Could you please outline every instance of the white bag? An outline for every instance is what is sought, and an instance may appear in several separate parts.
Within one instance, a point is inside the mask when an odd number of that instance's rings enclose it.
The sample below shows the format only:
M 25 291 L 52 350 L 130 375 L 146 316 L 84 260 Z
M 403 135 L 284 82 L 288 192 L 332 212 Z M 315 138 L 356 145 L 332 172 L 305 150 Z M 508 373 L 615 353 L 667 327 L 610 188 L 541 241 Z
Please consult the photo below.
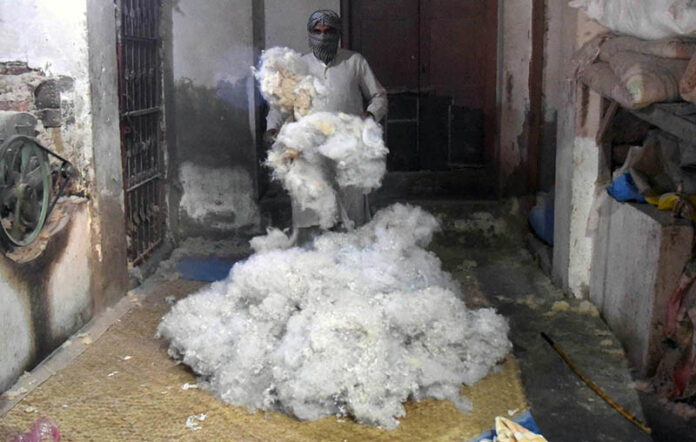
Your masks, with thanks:
M 696 36 L 696 0 L 573 0 L 568 4 L 572 7 L 582 9 L 588 16 L 614 32 L 629 35 L 643 39 L 652 40 L 674 36 Z

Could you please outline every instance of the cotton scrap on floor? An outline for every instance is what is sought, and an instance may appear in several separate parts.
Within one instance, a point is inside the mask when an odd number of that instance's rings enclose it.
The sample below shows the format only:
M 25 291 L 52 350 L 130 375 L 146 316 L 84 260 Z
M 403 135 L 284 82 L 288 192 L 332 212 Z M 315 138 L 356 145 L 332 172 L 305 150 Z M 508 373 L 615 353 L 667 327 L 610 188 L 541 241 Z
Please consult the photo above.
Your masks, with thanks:
M 281 411 L 305 421 L 332 415 L 353 417 L 359 422 L 391 429 L 398 427 L 398 418 L 405 415 L 403 402 L 427 397 L 452 401 L 460 411 L 471 411 L 471 403 L 460 395 L 461 384 L 472 385 L 492 371 L 510 350 L 507 321 L 491 309 L 468 310 L 463 302 L 459 285 L 442 269 L 440 260 L 425 248 L 439 227 L 436 218 L 417 207 L 397 204 L 379 212 L 370 223 L 349 233 L 324 233 L 309 249 L 267 250 L 235 265 L 226 281 L 220 281 L 176 303 L 157 328 L 159 334 L 170 341 L 170 356 L 179 358 L 201 376 L 198 384 L 227 402 L 256 409 Z

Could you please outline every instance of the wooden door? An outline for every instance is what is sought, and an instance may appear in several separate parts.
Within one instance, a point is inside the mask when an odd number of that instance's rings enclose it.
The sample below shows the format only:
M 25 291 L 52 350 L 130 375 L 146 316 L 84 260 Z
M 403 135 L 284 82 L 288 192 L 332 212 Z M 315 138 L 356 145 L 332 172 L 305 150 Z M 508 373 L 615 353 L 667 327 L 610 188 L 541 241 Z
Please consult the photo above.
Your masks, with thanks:
M 497 54 L 497 0 L 352 0 L 342 9 L 348 13 L 349 47 L 363 54 L 389 93 L 389 111 L 385 126 L 388 145 L 391 151 L 388 164 L 390 170 L 447 170 L 461 166 L 487 164 L 494 156 L 496 117 L 495 107 Z

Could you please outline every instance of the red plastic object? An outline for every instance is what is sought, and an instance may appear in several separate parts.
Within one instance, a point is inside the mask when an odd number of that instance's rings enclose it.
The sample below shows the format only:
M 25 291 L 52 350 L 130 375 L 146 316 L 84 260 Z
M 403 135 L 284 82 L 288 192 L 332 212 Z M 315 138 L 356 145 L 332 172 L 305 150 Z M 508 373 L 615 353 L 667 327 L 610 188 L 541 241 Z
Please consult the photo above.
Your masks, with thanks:
M 60 433 L 58 427 L 53 422 L 46 418 L 38 418 L 33 424 L 29 431 L 16 437 L 13 442 L 58 442 L 60 439 Z

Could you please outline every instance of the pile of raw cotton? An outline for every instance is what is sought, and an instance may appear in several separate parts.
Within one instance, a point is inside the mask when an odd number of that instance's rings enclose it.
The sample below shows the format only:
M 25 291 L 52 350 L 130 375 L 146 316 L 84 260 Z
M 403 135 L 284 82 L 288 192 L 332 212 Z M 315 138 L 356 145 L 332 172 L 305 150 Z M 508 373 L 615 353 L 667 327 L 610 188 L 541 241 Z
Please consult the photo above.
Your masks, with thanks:
M 471 402 L 459 394 L 462 384 L 471 385 L 487 375 L 510 351 L 507 322 L 491 309 L 467 310 L 459 288 L 434 254 L 425 249 L 439 225 L 434 217 L 419 208 L 397 204 L 379 212 L 370 223 L 349 233 L 327 233 L 316 239 L 312 249 L 267 250 L 233 266 L 228 278 L 178 302 L 159 324 L 158 333 L 171 342 L 169 351 L 200 375 L 207 388 L 226 402 L 254 409 L 277 410 L 307 421 L 330 415 L 352 416 L 359 422 L 394 429 L 405 412 L 403 402 L 427 397 L 452 401 L 461 411 L 471 411 Z

